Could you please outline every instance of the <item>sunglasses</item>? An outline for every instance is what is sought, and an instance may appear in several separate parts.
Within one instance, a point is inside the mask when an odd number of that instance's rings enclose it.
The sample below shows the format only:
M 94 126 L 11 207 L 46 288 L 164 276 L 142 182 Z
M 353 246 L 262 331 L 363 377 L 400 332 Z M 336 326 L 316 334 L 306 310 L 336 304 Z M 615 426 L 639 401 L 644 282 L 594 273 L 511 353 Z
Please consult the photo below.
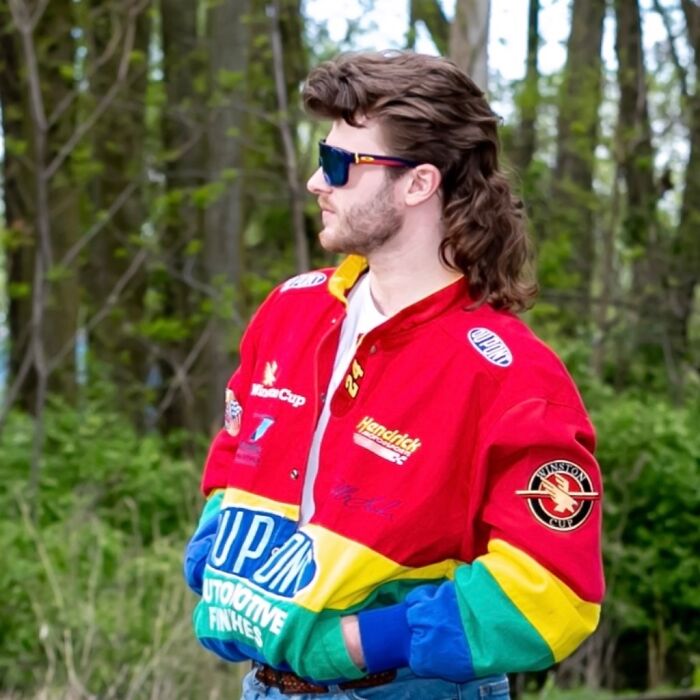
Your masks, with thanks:
M 327 144 L 322 139 L 319 143 L 319 164 L 322 169 L 325 181 L 328 185 L 336 187 L 344 186 L 348 182 L 350 164 L 362 165 L 377 165 L 389 167 L 400 167 L 409 168 L 416 167 L 419 163 L 398 157 L 360 153 L 354 153 Z

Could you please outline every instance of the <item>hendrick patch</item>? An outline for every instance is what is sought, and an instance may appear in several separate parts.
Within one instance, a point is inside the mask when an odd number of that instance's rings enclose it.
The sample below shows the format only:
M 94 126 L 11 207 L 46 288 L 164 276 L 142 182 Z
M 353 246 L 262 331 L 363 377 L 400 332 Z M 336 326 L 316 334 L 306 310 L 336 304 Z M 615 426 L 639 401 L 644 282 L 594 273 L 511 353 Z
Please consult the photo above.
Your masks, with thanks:
M 492 364 L 502 367 L 507 367 L 513 363 L 513 356 L 510 350 L 505 343 L 497 334 L 490 330 L 485 328 L 480 327 L 471 329 L 467 335 L 469 341 L 474 348 Z

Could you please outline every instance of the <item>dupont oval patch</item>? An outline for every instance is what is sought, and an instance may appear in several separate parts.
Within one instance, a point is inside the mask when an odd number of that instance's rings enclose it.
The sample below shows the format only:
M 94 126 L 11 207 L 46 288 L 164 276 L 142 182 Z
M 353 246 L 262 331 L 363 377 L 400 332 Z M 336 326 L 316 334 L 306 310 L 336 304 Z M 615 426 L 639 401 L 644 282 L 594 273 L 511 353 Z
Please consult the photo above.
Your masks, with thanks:
M 495 333 L 487 328 L 472 328 L 468 333 L 468 338 L 472 346 L 492 364 L 502 367 L 506 367 L 512 364 L 513 357 L 511 352 L 503 340 Z
M 298 275 L 286 281 L 281 288 L 281 292 L 285 292 L 294 289 L 300 289 L 318 286 L 322 284 L 327 280 L 327 276 L 325 273 L 315 272 L 299 274 Z

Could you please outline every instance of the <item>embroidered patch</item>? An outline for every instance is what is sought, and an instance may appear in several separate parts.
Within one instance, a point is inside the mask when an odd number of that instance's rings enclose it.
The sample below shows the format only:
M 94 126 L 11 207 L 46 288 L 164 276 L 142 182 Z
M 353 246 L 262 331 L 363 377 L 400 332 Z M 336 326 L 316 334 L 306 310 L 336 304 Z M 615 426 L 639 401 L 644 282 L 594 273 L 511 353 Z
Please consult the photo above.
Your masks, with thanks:
M 294 289 L 299 289 L 313 287 L 323 284 L 327 279 L 326 273 L 312 272 L 298 275 L 286 281 L 281 288 L 281 292 L 285 292 Z
M 591 513 L 594 501 L 599 500 L 601 494 L 594 490 L 592 482 L 586 471 L 574 463 L 564 460 L 558 460 L 544 464 L 537 469 L 531 478 L 527 489 L 515 491 L 516 495 L 527 499 L 529 508 L 537 520 L 551 529 L 559 531 L 570 531 L 578 528 L 584 523 Z
M 254 443 L 259 441 L 265 434 L 274 423 L 274 419 L 268 416 L 264 416 L 261 420 L 254 432 L 250 438 L 250 442 Z
M 264 370 L 263 381 L 263 385 L 267 387 L 273 387 L 276 381 L 276 376 L 278 365 L 276 361 L 266 362 Z
M 242 408 L 240 404 L 237 400 L 234 393 L 231 389 L 227 388 L 225 395 L 225 409 L 224 426 L 227 433 L 233 437 L 237 437 L 240 431 L 241 424 Z
M 348 372 L 344 380 L 344 387 L 352 399 L 356 398 L 360 388 L 362 378 L 364 375 L 364 370 L 357 359 L 353 359 Z
M 277 388 L 275 385 L 277 381 L 277 374 L 279 367 L 276 361 L 266 362 L 263 373 L 262 382 L 256 382 L 251 385 L 251 395 L 266 399 L 278 400 L 290 404 L 295 408 L 303 406 L 306 402 L 306 397 L 295 393 L 290 388 Z
M 241 620 L 248 622 L 245 615 L 273 634 L 279 634 L 287 615 L 286 610 L 275 607 L 269 599 L 257 596 L 253 589 L 235 595 L 237 583 L 229 580 L 232 573 L 268 593 L 290 599 L 310 584 L 316 574 L 317 568 L 314 552 L 314 541 L 310 535 L 296 529 L 297 524 L 274 512 L 234 506 L 221 509 L 216 535 L 210 551 L 209 562 L 214 569 L 225 574 L 225 578 L 218 575 L 204 577 L 209 586 L 202 592 L 204 601 L 224 613 L 228 611 L 241 614 Z M 214 616 L 215 625 L 220 621 Z M 256 626 L 251 624 L 249 628 L 254 630 Z
M 403 465 L 421 446 L 421 440 L 395 429 L 390 429 L 378 423 L 371 416 L 366 416 L 356 425 L 356 431 L 353 435 L 353 442 L 357 445 L 372 452 L 383 459 L 398 465 Z
M 485 328 L 480 327 L 471 329 L 468 333 L 468 339 L 473 347 L 490 362 L 495 365 L 502 367 L 506 367 L 512 364 L 513 357 L 511 352 L 505 343 L 496 333 Z

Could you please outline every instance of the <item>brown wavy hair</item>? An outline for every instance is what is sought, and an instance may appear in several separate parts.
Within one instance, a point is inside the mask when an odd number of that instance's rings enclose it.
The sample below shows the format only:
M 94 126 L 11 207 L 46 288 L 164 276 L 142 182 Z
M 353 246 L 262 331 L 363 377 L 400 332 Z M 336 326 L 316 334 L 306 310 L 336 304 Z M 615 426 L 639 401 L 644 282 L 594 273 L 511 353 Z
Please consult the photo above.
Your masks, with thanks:
M 303 99 L 306 111 L 314 117 L 345 121 L 352 126 L 360 126 L 364 117 L 378 119 L 391 155 L 435 165 L 442 174 L 441 192 L 445 233 L 439 249 L 444 264 L 464 272 L 472 295 L 479 303 L 487 302 L 498 308 L 519 311 L 530 306 L 537 290 L 532 271 L 532 249 L 525 225 L 522 202 L 513 196 L 508 180 L 499 167 L 498 116 L 492 111 L 483 93 L 467 75 L 448 59 L 403 51 L 346 53 L 321 64 L 310 73 L 303 88 Z M 395 169 L 386 169 L 390 176 Z

